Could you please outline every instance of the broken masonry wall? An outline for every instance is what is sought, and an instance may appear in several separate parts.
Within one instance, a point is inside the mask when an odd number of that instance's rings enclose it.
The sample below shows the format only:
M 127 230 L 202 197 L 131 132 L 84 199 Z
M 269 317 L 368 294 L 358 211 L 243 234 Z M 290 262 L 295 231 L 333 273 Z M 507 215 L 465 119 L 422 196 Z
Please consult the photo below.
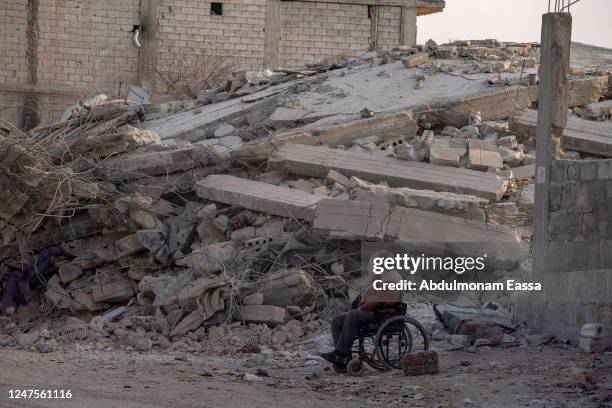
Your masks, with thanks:
M 0 18 L 0 53 L 0 117 L 15 123 L 19 123 L 23 102 L 23 96 L 19 91 L 26 86 L 28 79 L 26 52 L 26 47 L 27 1 L 7 1 L 3 2 Z
M 137 83 L 139 51 L 132 43 L 132 29 L 140 23 L 140 0 L 108 1 L 90 1 L 78 2 L 66 0 L 19 0 L 2 2 L 0 13 L 0 33 L 3 40 L 0 48 L 0 117 L 21 126 L 25 104 L 36 110 L 40 120 L 54 120 L 78 98 L 98 93 L 106 93 L 111 96 L 118 95 L 125 86 Z
M 377 30 L 376 41 L 376 46 L 385 49 L 391 49 L 400 45 L 401 43 L 401 31 L 402 11 L 401 7 L 389 6 L 377 6 L 378 12 Z
M 213 14 L 210 1 L 188 0 L 179 2 L 168 0 L 161 0 L 158 9 L 157 47 L 159 64 L 165 65 L 180 56 L 187 62 L 196 60 L 202 56 L 214 56 L 218 60 L 223 59 L 225 63 L 230 63 L 233 69 L 259 69 L 263 66 L 265 26 L 265 0 L 221 0 L 221 15 Z
M 308 1 L 282 1 L 281 5 L 280 22 L 280 37 L 279 60 L 280 66 L 291 68 L 302 66 L 305 60 L 313 60 L 340 55 L 355 56 L 369 49 L 370 43 L 371 22 L 368 16 L 368 5 L 314 2 Z
M 518 316 L 540 331 L 554 334 L 558 337 L 573 340 L 578 339 L 583 324 L 596 322 L 612 328 L 612 159 L 595 160 L 553 160 L 551 166 L 549 197 L 549 221 L 547 242 L 546 271 L 534 275 L 534 280 L 542 282 L 543 292 L 518 297 L 517 308 Z
M 314 60 L 341 55 L 348 56 L 356 56 L 369 50 L 373 46 L 390 49 L 400 45 L 401 31 L 401 7 L 391 6 L 379 6 L 360 4 L 336 3 L 305 1 L 281 1 L 280 26 L 279 62 L 283 68 L 293 68 L 302 67 L 305 61 Z

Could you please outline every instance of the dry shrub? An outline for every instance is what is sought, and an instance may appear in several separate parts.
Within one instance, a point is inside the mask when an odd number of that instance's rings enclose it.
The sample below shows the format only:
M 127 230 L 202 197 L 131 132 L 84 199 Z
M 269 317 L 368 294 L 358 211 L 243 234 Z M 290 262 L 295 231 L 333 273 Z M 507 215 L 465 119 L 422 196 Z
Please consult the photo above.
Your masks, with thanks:
M 202 47 L 189 54 L 177 52 L 173 52 L 165 55 L 153 64 L 153 71 L 159 84 L 163 86 L 164 90 L 168 93 L 178 90 L 187 86 L 189 87 L 196 86 L 202 89 L 218 85 L 232 72 L 233 68 L 232 58 L 221 54 L 210 47 Z

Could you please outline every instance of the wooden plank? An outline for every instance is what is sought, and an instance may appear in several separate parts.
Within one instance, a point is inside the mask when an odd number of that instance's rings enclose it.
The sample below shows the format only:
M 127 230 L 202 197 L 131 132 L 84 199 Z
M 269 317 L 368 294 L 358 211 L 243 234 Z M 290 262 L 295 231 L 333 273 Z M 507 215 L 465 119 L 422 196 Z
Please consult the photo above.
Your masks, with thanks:
M 277 186 L 227 175 L 211 175 L 196 183 L 196 190 L 199 197 L 206 199 L 252 210 L 285 217 L 291 217 L 311 221 L 314 217 L 317 203 L 328 197 L 321 195 L 308 193 L 300 190 Z
M 353 176 L 376 183 L 386 181 L 393 187 L 406 187 L 473 195 L 492 200 L 497 200 L 503 195 L 505 188 L 504 180 L 492 173 L 479 172 L 466 169 L 460 169 L 426 163 L 403 161 L 390 157 L 381 157 L 368 153 L 351 152 L 316 146 L 285 144 L 272 157 L 269 162 L 271 168 L 276 168 L 285 170 L 295 174 L 314 177 L 324 177 L 330 169 L 336 170 L 348 177 Z
M 560 140 L 563 148 L 592 154 L 600 155 L 608 157 L 612 157 L 612 123 L 608 122 L 592 121 L 572 116 L 568 118 L 567 125 Z M 537 127 L 537 111 L 528 109 L 516 113 L 510 120 L 510 130 L 524 138 L 534 138 Z

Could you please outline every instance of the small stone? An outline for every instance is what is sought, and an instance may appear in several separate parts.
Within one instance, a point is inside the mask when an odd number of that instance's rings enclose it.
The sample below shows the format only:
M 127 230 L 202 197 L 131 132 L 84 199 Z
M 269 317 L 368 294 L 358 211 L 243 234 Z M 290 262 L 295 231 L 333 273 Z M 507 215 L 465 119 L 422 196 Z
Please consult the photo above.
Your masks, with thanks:
M 151 350 L 153 345 L 151 339 L 147 338 L 142 338 L 137 341 L 136 342 L 134 346 L 137 350 L 142 352 L 146 352 Z
M 219 231 L 223 232 L 227 232 L 230 228 L 230 221 L 228 217 L 224 215 L 219 216 L 213 220 L 213 224 Z
M 336 275 L 342 275 L 344 272 L 344 264 L 341 262 L 334 262 L 331 266 L 331 272 Z
M 213 375 L 211 371 L 206 368 L 202 368 L 201 370 L 200 368 L 199 375 L 201 376 L 208 377 L 212 377 Z
M 41 353 L 49 353 L 55 351 L 57 347 L 57 342 L 54 340 L 51 340 L 47 341 L 41 341 L 35 345 L 36 349 Z
M 97 317 L 93 317 L 89 323 L 89 326 L 91 330 L 98 333 L 103 331 L 104 327 L 105 319 L 101 316 L 95 316 Z
M 39 339 L 39 335 L 36 333 L 24 333 L 19 335 L 17 339 L 17 343 L 21 346 L 26 347 L 32 346 Z
M 252 382 L 259 382 L 263 381 L 263 379 L 256 375 L 250 373 L 246 373 L 243 378 L 245 381 Z

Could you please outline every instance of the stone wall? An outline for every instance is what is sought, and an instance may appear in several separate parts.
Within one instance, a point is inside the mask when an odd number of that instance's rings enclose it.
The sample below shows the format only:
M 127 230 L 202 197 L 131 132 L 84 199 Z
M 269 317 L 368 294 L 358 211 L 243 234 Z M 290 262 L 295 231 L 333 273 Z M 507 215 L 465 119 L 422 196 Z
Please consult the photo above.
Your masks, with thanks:
M 339 55 L 355 55 L 368 49 L 370 42 L 370 22 L 367 5 L 289 1 L 283 1 L 281 5 L 279 61 L 280 66 L 288 68 L 303 66 L 304 61 Z
M 545 270 L 534 274 L 533 279 L 542 283 L 543 292 L 516 294 L 516 315 L 538 331 L 554 334 L 558 337 L 577 341 L 582 324 L 596 322 L 604 324 L 612 334 L 612 159 L 596 160 L 552 160 L 549 189 L 549 211 L 548 238 L 544 247 L 547 252 Z M 612 346 L 612 336 L 608 340 Z
M 341 55 L 350 56 L 356 56 L 369 50 L 372 43 L 372 19 L 375 7 L 378 14 L 377 25 L 377 37 L 376 46 L 389 49 L 400 45 L 401 7 L 387 6 L 370 6 L 362 4 L 351 4 L 291 1 L 282 1 L 281 7 L 279 62 L 281 67 L 288 68 L 302 67 L 305 61 L 314 60 Z
M 195 0 L 161 0 L 158 12 L 158 59 L 162 65 L 175 60 L 182 60 L 188 63 L 195 63 L 197 68 L 198 64 L 214 58 L 218 61 L 222 56 L 225 62 L 237 69 L 247 69 L 260 68 L 263 64 L 265 13 L 265 0 L 222 0 L 222 15 L 214 15 L 211 11 L 211 2 Z
M 19 123 L 19 117 L 24 100 L 19 92 L 26 86 L 28 78 L 27 63 L 25 50 L 26 44 L 26 10 L 27 0 L 15 0 L 11 1 L 4 1 L 0 11 L 0 66 L 0 117 L 15 123 Z
M 551 176 L 549 192 L 549 215 L 548 236 L 550 256 L 549 257 L 549 272 L 562 272 L 567 271 L 612 269 L 612 160 L 553 160 L 551 167 Z

